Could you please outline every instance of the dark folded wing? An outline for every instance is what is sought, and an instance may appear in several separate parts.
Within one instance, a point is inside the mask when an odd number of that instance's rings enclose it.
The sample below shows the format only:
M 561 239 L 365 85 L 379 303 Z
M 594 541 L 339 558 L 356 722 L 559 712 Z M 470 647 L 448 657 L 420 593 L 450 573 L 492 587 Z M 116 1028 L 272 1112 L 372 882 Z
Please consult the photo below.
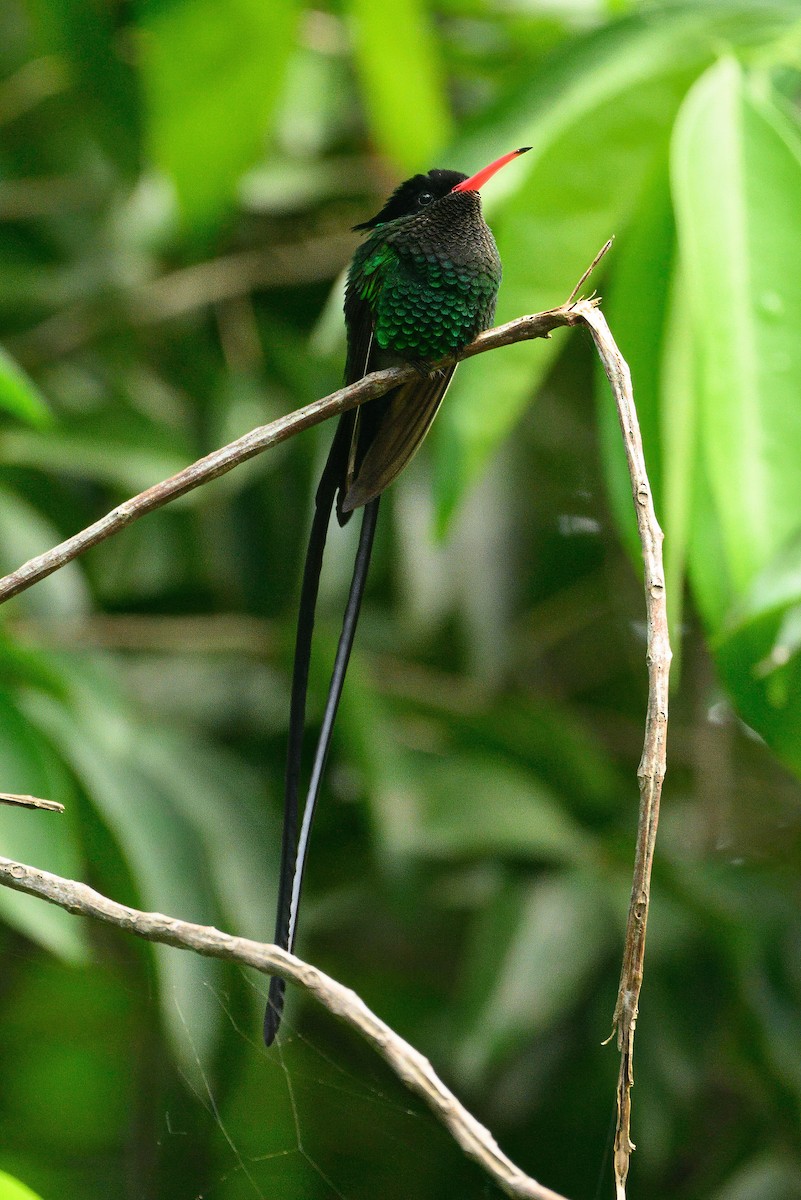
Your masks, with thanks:
M 345 309 L 347 332 L 347 355 L 345 371 L 345 383 L 350 384 L 358 380 L 375 368 L 372 362 L 375 352 L 373 333 L 373 315 L 370 306 L 359 294 L 359 278 L 349 279 L 345 300 Z M 350 520 L 351 512 L 343 512 L 342 503 L 355 472 L 358 445 L 363 441 L 361 410 L 357 408 L 343 414 L 340 419 L 326 469 L 334 472 L 338 483 L 336 513 L 339 524 L 344 526 Z
M 388 394 L 378 427 L 358 465 L 358 469 L 341 506 L 343 513 L 348 513 L 377 497 L 397 476 L 409 462 L 423 441 L 435 417 L 455 370 L 453 366 L 420 380 L 413 380 Z M 381 401 L 374 401 L 364 407 L 369 410 Z

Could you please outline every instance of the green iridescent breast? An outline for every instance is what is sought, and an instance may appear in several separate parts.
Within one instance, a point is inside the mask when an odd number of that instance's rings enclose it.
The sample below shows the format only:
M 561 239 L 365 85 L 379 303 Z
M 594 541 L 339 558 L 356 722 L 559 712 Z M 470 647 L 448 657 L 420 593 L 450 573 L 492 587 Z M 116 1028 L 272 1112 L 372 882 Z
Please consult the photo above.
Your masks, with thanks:
M 356 253 L 349 278 L 349 287 L 355 288 L 361 300 L 368 304 L 373 314 L 374 336 L 380 347 L 407 359 L 439 359 L 469 343 L 477 333 L 491 325 L 501 274 L 500 263 L 490 231 L 479 217 L 480 227 L 469 236 L 457 236 L 465 231 L 447 229 L 445 237 L 433 238 L 420 221 L 416 228 L 401 220 L 378 228 Z

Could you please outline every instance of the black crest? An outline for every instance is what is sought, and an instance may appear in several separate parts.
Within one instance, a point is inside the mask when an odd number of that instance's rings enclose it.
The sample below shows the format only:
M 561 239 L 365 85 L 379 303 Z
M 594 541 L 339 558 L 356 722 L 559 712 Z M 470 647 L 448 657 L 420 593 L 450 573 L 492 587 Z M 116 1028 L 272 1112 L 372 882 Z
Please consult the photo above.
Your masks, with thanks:
M 365 222 L 354 226 L 354 230 L 368 230 L 395 219 L 402 217 L 415 215 L 428 205 L 450 193 L 456 185 L 468 178 L 464 173 L 441 169 L 433 169 L 426 174 L 418 174 L 401 184 L 392 194 L 382 209 L 376 216 Z

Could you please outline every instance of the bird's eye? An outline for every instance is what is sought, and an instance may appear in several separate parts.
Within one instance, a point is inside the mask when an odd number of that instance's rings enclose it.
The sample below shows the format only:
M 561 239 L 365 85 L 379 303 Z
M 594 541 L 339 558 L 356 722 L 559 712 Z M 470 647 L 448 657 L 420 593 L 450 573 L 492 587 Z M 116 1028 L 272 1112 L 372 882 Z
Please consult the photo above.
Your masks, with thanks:
M 435 199 L 431 192 L 426 191 L 418 194 L 418 205 L 422 207 L 430 203 Z

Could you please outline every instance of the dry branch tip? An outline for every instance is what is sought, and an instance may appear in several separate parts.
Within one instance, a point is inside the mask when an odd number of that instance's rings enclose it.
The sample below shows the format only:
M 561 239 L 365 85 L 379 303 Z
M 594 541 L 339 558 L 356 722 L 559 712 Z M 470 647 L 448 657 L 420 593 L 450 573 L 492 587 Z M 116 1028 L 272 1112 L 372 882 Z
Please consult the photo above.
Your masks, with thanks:
M 576 299 L 581 288 L 611 248 L 614 241 L 614 235 L 612 235 L 598 252 L 589 266 L 582 275 L 565 302 L 564 307 L 569 308 L 575 307 L 575 304 L 580 302 L 580 298 Z
M 0 803 L 31 809 L 64 813 L 64 807 L 61 803 L 36 797 L 30 795 L 6 793 L 2 792 L 0 796 Z

